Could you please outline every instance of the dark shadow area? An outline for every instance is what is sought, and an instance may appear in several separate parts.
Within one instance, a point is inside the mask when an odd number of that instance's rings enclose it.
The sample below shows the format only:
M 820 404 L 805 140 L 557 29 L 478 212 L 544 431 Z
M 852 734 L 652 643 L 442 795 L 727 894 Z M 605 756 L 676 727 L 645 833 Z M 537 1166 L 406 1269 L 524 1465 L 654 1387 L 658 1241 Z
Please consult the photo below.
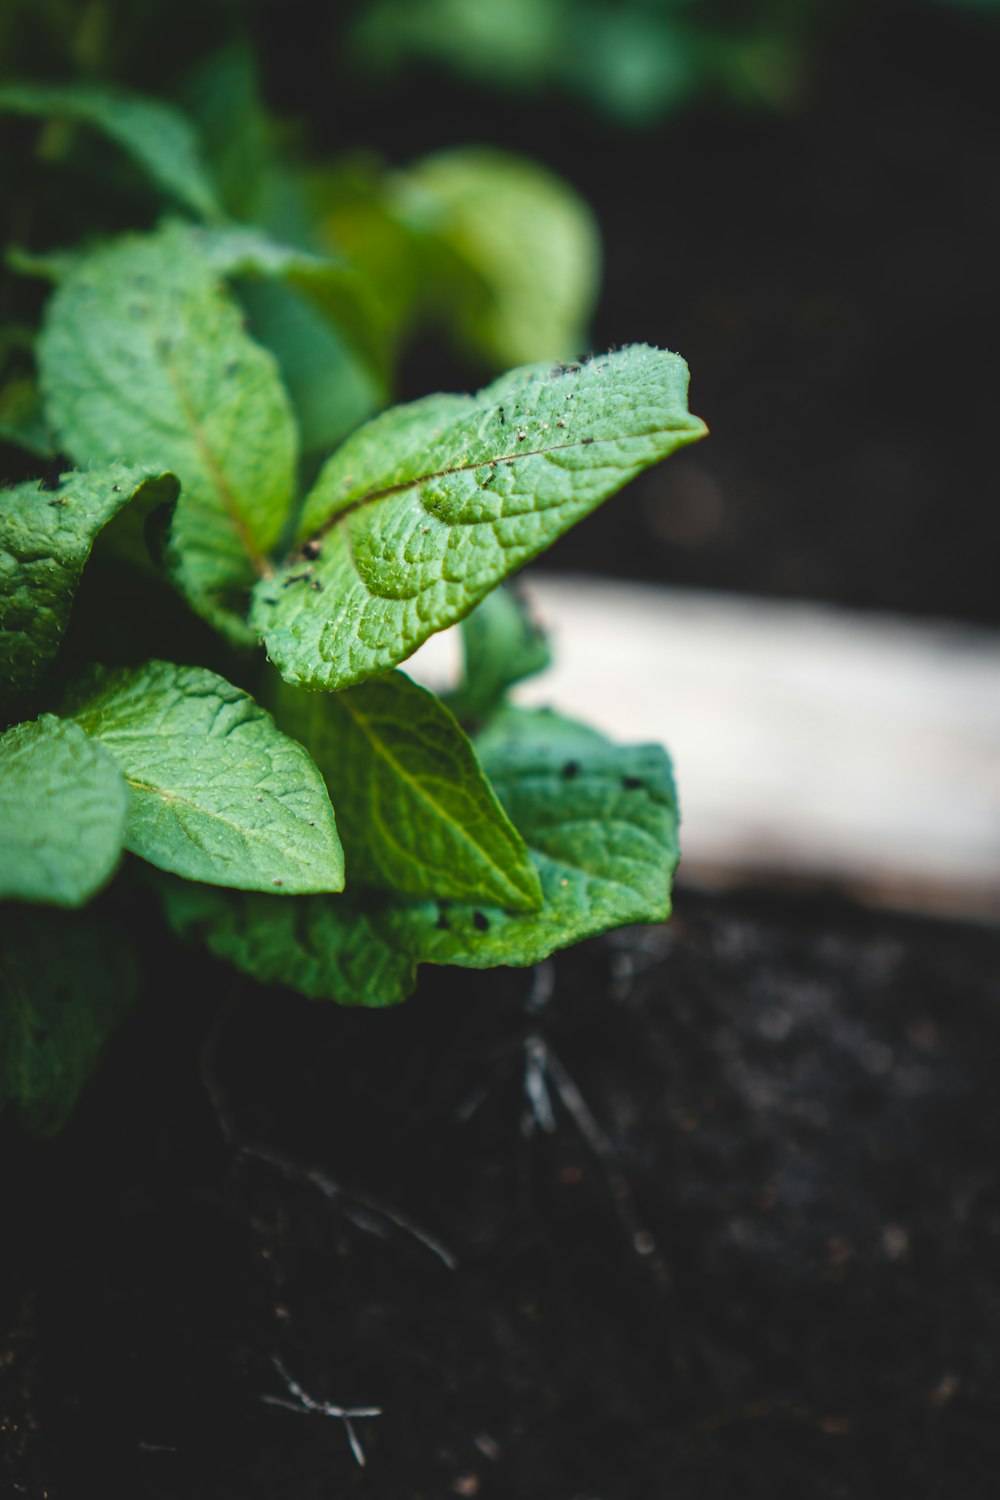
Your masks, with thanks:
M 99 1490 L 108 1500 L 360 1496 L 603 1497 L 809 1494 L 816 1497 L 990 1496 L 1000 1444 L 992 1414 L 1000 1396 L 996 1073 L 1000 1055 L 998 934 L 870 914 L 837 901 L 683 895 L 669 929 L 634 929 L 555 960 L 550 999 L 529 974 L 433 974 L 413 1003 L 390 1015 L 306 1004 L 287 994 L 241 990 L 211 1039 L 203 1077 L 194 1062 L 232 977 L 198 963 L 205 991 L 194 993 L 188 959 L 175 964 L 113 1052 L 70 1134 L 21 1161 L 5 1187 L 6 1312 L 0 1383 L 10 1425 L 3 1493 L 68 1500 Z M 384 1415 L 356 1423 L 370 1467 L 355 1466 L 341 1421 L 264 1402 L 291 1398 L 274 1356 L 316 1401 L 381 1406 Z

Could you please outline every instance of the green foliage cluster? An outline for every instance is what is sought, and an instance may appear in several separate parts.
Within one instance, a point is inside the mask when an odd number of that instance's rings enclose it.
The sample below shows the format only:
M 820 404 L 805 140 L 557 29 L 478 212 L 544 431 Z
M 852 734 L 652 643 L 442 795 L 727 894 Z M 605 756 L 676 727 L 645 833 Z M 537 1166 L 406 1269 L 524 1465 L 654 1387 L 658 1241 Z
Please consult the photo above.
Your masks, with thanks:
M 24 294 L 3 343 L 0 438 L 10 477 L 43 470 L 0 491 L 0 1097 L 42 1133 L 59 1127 L 142 978 L 115 894 L 144 880 L 171 927 L 252 976 L 345 1004 L 390 1005 L 411 992 L 418 964 L 523 965 L 612 925 L 667 917 L 678 813 L 669 762 L 659 747 L 620 747 L 575 723 L 508 704 L 509 687 L 547 662 L 546 642 L 505 580 L 643 469 L 704 434 L 686 406 L 687 370 L 679 356 L 640 345 L 576 364 L 597 272 L 596 238 L 585 208 L 538 166 L 490 153 L 455 150 L 391 175 L 361 160 L 315 169 L 283 157 L 239 52 L 204 63 L 186 88 L 190 109 L 91 82 L 0 86 L 0 109 L 38 174 L 90 172 L 94 210 L 69 248 L 20 244 L 9 256 Z M 442 324 L 485 365 L 521 363 L 475 395 L 437 395 L 386 410 L 401 348 L 428 320 Z M 446 703 L 398 670 L 428 636 L 463 621 L 467 673 Z M 139 190 L 149 211 L 128 223 Z
M 353 54 L 373 74 L 393 75 L 409 63 L 446 68 L 479 85 L 525 94 L 555 91 L 580 98 L 625 124 L 641 127 L 707 96 L 738 105 L 786 106 L 795 100 L 822 32 L 844 0 L 758 0 L 750 7 L 738 0 L 428 0 L 417 6 L 405 0 L 371 0 L 359 7 L 349 33 Z

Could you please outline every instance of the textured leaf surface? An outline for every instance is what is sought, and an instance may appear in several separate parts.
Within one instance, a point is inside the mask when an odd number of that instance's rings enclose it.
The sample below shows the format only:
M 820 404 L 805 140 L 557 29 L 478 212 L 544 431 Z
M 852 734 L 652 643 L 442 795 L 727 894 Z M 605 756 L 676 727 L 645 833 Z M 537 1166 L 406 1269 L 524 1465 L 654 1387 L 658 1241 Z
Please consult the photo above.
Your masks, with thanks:
M 12 898 L 70 907 L 83 904 L 109 879 L 118 862 L 123 842 L 128 797 L 126 787 L 113 759 L 75 725 L 47 715 L 34 722 L 16 726 L 0 736 L 0 899 Z
M 177 108 L 152 99 L 104 87 L 82 84 L 55 86 L 25 85 L 0 86 L 0 110 L 27 115 L 60 117 L 88 124 L 112 139 L 139 163 L 157 185 L 200 216 L 217 217 L 220 212 L 214 189 L 202 160 L 195 130 L 189 121 Z
M 341 1004 L 377 1007 L 396 1004 L 411 992 L 415 983 L 415 961 L 389 945 L 374 928 L 371 917 L 347 895 L 281 898 L 168 882 L 163 891 L 169 922 L 181 936 L 200 938 L 214 955 L 263 983 L 286 985 L 311 999 L 329 999 Z
M 307 694 L 284 685 L 279 691 L 279 722 L 307 747 L 322 772 L 335 802 L 351 885 L 366 884 L 403 895 L 489 902 L 517 910 L 537 908 L 542 898 L 538 880 L 523 841 L 503 811 L 480 766 L 472 745 L 451 714 L 433 694 L 397 672 L 339 694 Z
M 422 905 L 386 905 L 378 929 L 388 942 L 420 960 L 478 968 L 500 964 L 525 965 L 540 961 L 546 954 L 606 930 L 631 923 L 664 921 L 669 914 L 671 880 L 677 860 L 677 802 L 667 753 L 658 746 L 617 746 L 583 726 L 549 713 L 508 708 L 500 713 L 477 743 L 483 764 L 513 822 L 523 834 L 539 872 L 545 903 L 537 913 L 511 914 L 489 907 Z
M 161 869 L 195 880 L 253 890 L 274 890 L 295 893 L 338 890 L 343 886 L 343 856 L 329 799 L 321 776 L 304 749 L 279 731 L 271 718 L 245 693 L 205 669 L 152 661 L 143 667 L 99 674 L 79 692 L 74 718 L 115 759 L 130 789 L 125 846 Z
M 498 368 L 539 360 L 575 357 L 587 343 L 586 328 L 596 299 L 600 261 L 600 244 L 596 225 L 585 203 L 565 182 L 532 161 L 481 148 L 465 148 L 434 155 L 417 164 L 407 175 L 409 209 L 454 257 L 465 276 L 456 276 L 451 266 L 445 308 L 460 338 Z
M 118 930 L 88 914 L 83 916 L 7 909 L 0 917 L 0 1110 L 8 1103 L 17 1109 L 26 1128 L 38 1135 L 51 1136 L 64 1124 L 98 1062 L 106 1044 L 119 1025 L 136 995 L 137 971 L 132 952 Z
M 272 356 L 244 333 L 241 311 L 178 225 L 145 237 L 129 236 L 88 254 L 51 297 L 39 345 L 39 365 L 49 415 L 64 447 L 81 463 L 123 458 L 173 469 L 183 486 L 170 532 L 177 579 L 193 605 L 218 624 L 242 616 L 246 586 L 267 567 L 265 556 L 278 540 L 292 497 L 298 446 L 294 420 Z
M 155 474 L 122 465 L 111 465 L 98 471 L 65 474 L 56 489 L 44 489 L 34 481 L 0 493 L 0 710 L 32 688 L 56 653 L 69 618 L 75 592 L 94 539 L 106 523 L 130 500 L 141 499 L 152 504 L 169 503 L 177 494 L 177 482 L 171 474 Z
M 508 810 L 524 834 L 541 879 L 545 902 L 538 912 L 512 914 L 491 906 L 434 902 L 402 903 L 370 893 L 310 897 L 286 901 L 170 884 L 166 890 L 169 916 L 178 931 L 200 936 L 213 953 L 261 981 L 287 984 L 312 998 L 327 998 L 346 1004 L 386 1005 L 403 998 L 413 988 L 415 964 L 426 962 L 474 968 L 531 964 L 584 938 L 627 923 L 661 921 L 669 915 L 671 878 L 677 859 L 677 806 L 668 757 L 658 746 L 617 747 L 589 729 L 549 713 L 504 709 L 480 741 L 483 759 Z
M 518 682 L 544 670 L 552 662 L 546 635 L 533 618 L 525 601 L 513 586 L 504 586 L 489 594 L 461 623 L 464 654 L 464 675 L 460 687 L 446 698 L 449 707 L 461 720 L 483 720 L 498 707 L 509 688 Z
M 305 547 L 279 573 L 256 586 L 252 620 L 286 679 L 315 688 L 344 689 L 405 660 L 432 633 L 463 618 L 490 590 L 649 465 L 704 435 L 705 425 L 687 411 L 687 368 L 681 357 L 641 345 L 576 366 L 538 367 L 514 371 L 474 397 L 437 396 L 388 412 L 351 437 L 325 466 L 304 510 L 299 536 Z

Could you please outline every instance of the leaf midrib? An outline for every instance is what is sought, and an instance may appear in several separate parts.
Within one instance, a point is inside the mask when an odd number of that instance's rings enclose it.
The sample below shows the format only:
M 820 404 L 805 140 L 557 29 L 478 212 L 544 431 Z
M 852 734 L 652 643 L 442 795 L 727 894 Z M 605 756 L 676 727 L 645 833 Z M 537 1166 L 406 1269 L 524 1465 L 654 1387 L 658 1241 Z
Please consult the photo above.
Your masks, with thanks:
M 181 804 L 202 817 L 223 824 L 232 829 L 245 840 L 261 840 L 272 833 L 273 829 L 261 830 L 237 822 L 171 789 L 146 782 L 125 774 L 124 778 L 130 789 L 150 794 L 165 802 Z M 281 803 L 269 793 L 256 788 L 257 794 L 266 795 L 281 808 Z M 297 857 L 294 849 L 287 849 L 282 846 L 281 852 L 293 858 Z M 212 858 L 222 857 L 213 853 Z
M 447 824 L 457 832 L 462 840 L 483 859 L 500 877 L 505 886 L 522 898 L 527 893 L 512 880 L 481 845 L 475 841 L 464 826 L 450 815 L 398 760 L 372 727 L 369 717 L 349 703 L 347 693 L 340 695 L 340 703 L 359 729 L 368 739 L 376 754 L 380 755 L 405 784 Z M 497 801 L 497 806 L 506 818 L 506 814 Z
M 500 464 L 514 464 L 529 458 L 585 447 L 595 447 L 645 438 L 663 436 L 669 433 L 690 431 L 693 435 L 700 431 L 704 424 L 675 425 L 600 437 L 592 436 L 529 450 L 519 449 L 473 462 L 450 465 L 434 471 L 429 471 L 366 493 L 339 509 L 306 537 L 305 541 L 318 540 L 357 511 L 380 500 L 433 481 L 484 468 L 493 468 Z

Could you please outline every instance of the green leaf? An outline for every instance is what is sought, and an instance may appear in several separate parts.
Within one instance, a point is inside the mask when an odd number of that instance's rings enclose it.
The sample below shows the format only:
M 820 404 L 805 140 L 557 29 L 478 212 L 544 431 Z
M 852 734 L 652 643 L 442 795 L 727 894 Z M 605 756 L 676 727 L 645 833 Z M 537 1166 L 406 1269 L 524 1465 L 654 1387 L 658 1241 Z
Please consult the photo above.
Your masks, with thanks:
M 302 181 L 318 242 L 346 255 L 358 271 L 357 290 L 362 314 L 391 367 L 404 339 L 424 312 L 436 259 L 440 259 L 438 248 L 419 225 L 408 222 L 408 198 L 412 193 L 406 173 L 386 174 L 380 162 L 369 154 L 359 152 L 312 171 Z
M 361 286 L 357 272 L 339 255 L 316 253 L 280 243 L 262 231 L 242 226 L 211 227 L 185 226 L 185 238 L 219 276 L 239 279 L 239 294 L 250 315 L 253 336 L 273 353 L 297 417 L 304 450 L 309 453 L 332 448 L 382 405 L 388 397 L 384 353 L 369 316 L 361 309 Z
M 100 470 L 63 475 L 56 489 L 43 489 L 38 482 L 25 483 L 0 494 L 0 708 L 4 708 L 34 687 L 57 651 L 68 622 L 76 589 L 96 535 L 121 508 L 133 500 L 154 504 L 170 502 L 178 492 L 173 474 L 159 474 L 118 464 Z
M 214 623 L 238 633 L 247 588 L 254 577 L 267 571 L 266 555 L 279 539 L 293 493 L 298 441 L 293 416 L 272 357 L 243 331 L 241 311 L 178 225 L 147 236 L 127 236 L 87 255 L 50 299 L 38 348 L 41 379 L 50 418 L 65 448 L 79 462 L 102 462 L 120 456 L 173 469 L 183 485 L 172 524 L 170 545 L 178 583 L 194 606 Z
M 405 204 L 409 214 L 448 254 L 442 306 L 461 340 L 498 368 L 539 360 L 575 357 L 587 343 L 586 328 L 596 300 L 600 265 L 600 241 L 595 221 L 583 200 L 561 179 L 534 162 L 488 149 L 465 148 L 436 154 L 415 165 L 406 176 Z
M 504 813 L 482 771 L 471 744 L 451 714 L 434 695 L 398 672 L 338 694 L 306 694 L 282 684 L 278 700 L 278 721 L 308 748 L 323 774 L 336 804 L 351 884 L 371 885 L 400 895 L 489 902 L 509 909 L 532 910 L 541 903 L 540 887 L 524 843 Z
M 351 275 L 350 269 L 342 259 L 330 253 L 321 255 L 279 242 L 260 229 L 242 225 L 202 226 L 171 224 L 170 229 L 175 241 L 181 239 L 200 256 L 216 275 L 226 278 L 241 276 L 285 279 L 305 286 Z
M 18 245 L 10 245 L 4 253 L 5 264 L 17 274 L 57 284 L 66 278 L 79 264 L 85 253 L 80 247 L 53 249 L 41 252 L 29 251 Z
M 502 710 L 477 743 L 484 767 L 510 817 L 526 840 L 541 879 L 544 902 L 538 913 L 512 914 L 490 907 L 386 904 L 377 926 L 381 937 L 416 960 L 478 968 L 499 964 L 530 965 L 556 950 L 608 929 L 632 923 L 664 921 L 670 913 L 670 884 L 678 856 L 676 797 L 667 753 L 658 746 L 616 746 L 591 730 L 546 711 Z
M 435 396 L 389 412 L 363 427 L 329 460 L 306 503 L 299 532 L 304 548 L 275 576 L 256 587 L 251 619 L 285 679 L 311 688 L 343 689 L 402 662 L 432 633 L 461 619 L 498 584 L 649 465 L 704 435 L 706 426 L 686 410 L 687 368 L 681 357 L 641 345 L 576 366 L 535 367 L 514 371 L 474 397 Z
M 128 798 L 125 784 L 112 758 L 74 725 L 47 714 L 37 721 L 10 728 L 0 738 L 0 900 L 11 898 L 71 907 L 82 905 L 108 881 L 117 866 L 123 843 Z
M 312 999 L 332 1000 L 341 1004 L 380 1007 L 398 1003 L 412 991 L 415 983 L 415 961 L 389 946 L 375 929 L 371 917 L 349 896 L 312 896 L 287 899 L 164 881 L 162 889 L 168 919 L 179 936 L 200 938 L 213 954 L 260 982 L 285 985 Z
M 670 882 L 677 860 L 677 803 L 667 755 L 659 746 L 616 746 L 589 729 L 547 712 L 507 709 L 500 712 L 479 742 L 482 758 L 507 809 L 525 837 L 540 877 L 544 900 L 538 912 L 512 914 L 496 907 L 445 902 L 404 903 L 370 893 L 318 896 L 285 901 L 168 883 L 164 892 L 170 919 L 178 932 L 200 936 L 212 952 L 264 983 L 284 983 L 310 997 L 371 1006 L 395 1003 L 413 989 L 415 965 L 425 962 L 475 968 L 536 963 L 556 950 L 603 931 L 629 923 L 663 921 L 670 913 Z
M 460 720 L 485 720 L 500 704 L 511 686 L 546 669 L 552 660 L 545 633 L 532 617 L 524 600 L 513 586 L 507 584 L 491 593 L 463 620 L 461 625 L 464 653 L 464 672 L 462 685 L 446 698 L 447 705 Z
M 221 211 L 210 179 L 201 158 L 197 136 L 189 120 L 175 107 L 150 98 L 106 87 L 84 84 L 56 85 L 11 84 L 0 87 L 0 111 L 34 116 L 55 117 L 86 124 L 103 132 L 132 156 L 158 186 L 199 216 L 216 219 Z
M 273 721 L 247 694 L 206 669 L 153 661 L 139 668 L 97 674 L 76 693 L 74 719 L 116 760 L 130 791 L 125 847 L 160 868 L 194 880 L 252 890 L 280 889 L 287 894 L 339 890 L 344 882 L 343 854 L 323 779 L 303 748 L 278 730 Z
M 119 930 L 93 918 L 28 910 L 7 910 L 0 917 L 0 1110 L 8 1103 L 16 1107 L 26 1128 L 37 1136 L 51 1136 L 63 1126 L 108 1043 L 136 997 L 138 973 L 132 953 Z
M 183 104 L 198 126 L 201 140 L 226 210 L 237 220 L 258 220 L 264 174 L 272 167 L 274 152 L 273 138 L 276 132 L 262 102 L 253 51 L 244 39 L 200 58 L 183 86 Z
M 273 353 L 296 414 L 304 454 L 328 452 L 383 405 L 388 397 L 385 379 L 372 360 L 359 353 L 356 343 L 347 337 L 335 322 L 299 291 L 280 282 L 258 281 L 240 286 L 240 296 L 249 313 L 252 335 Z

